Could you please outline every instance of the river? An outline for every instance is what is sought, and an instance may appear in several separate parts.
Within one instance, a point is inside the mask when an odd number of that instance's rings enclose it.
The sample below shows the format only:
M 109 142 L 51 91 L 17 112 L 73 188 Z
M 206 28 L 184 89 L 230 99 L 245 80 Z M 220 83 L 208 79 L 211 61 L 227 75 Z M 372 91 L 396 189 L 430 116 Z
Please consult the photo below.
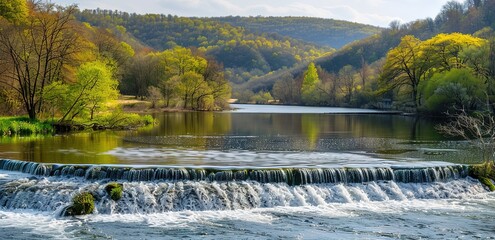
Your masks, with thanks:
M 477 181 L 468 177 L 464 164 L 476 163 L 481 157 L 475 147 L 464 141 L 446 138 L 435 131 L 436 121 L 371 110 L 282 106 L 232 105 L 236 110 L 229 112 L 188 112 L 156 114 L 158 125 L 134 131 L 113 131 L 91 132 L 46 137 L 0 138 L 0 175 L 0 238 L 5 239 L 47 238 L 58 239 L 230 239 L 234 238 L 249 239 L 410 239 L 493 238 L 495 234 L 495 195 L 489 192 Z M 96 213 L 78 217 L 59 217 L 60 213 L 74 194 L 83 191 L 92 192 L 96 197 Z M 124 198 L 115 202 L 105 195 L 104 188 L 109 181 L 116 181 L 124 185 Z

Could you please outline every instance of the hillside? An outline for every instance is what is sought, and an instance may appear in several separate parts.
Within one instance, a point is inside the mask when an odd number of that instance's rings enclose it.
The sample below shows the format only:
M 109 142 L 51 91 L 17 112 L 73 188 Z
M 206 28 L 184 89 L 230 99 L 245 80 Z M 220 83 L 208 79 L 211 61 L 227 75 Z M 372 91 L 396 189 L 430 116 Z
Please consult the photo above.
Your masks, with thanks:
M 330 19 L 303 17 L 237 17 L 230 16 L 228 17 L 213 18 L 215 20 L 244 28 L 250 31 L 260 33 L 275 33 L 318 45 L 322 46 L 326 46 L 338 49 L 354 41 L 362 39 L 378 33 L 383 29 L 378 27 L 345 21 Z
M 160 51 L 173 48 L 179 46 L 198 49 L 198 50 L 222 63 L 226 70 L 227 78 L 235 83 L 242 83 L 256 76 L 261 76 L 270 72 L 285 68 L 289 68 L 298 64 L 311 61 L 332 51 L 330 47 L 321 47 L 274 33 L 253 33 L 241 27 L 237 27 L 207 18 L 192 18 L 152 14 L 141 15 L 105 10 L 85 10 L 76 14 L 77 19 L 95 26 L 111 29 L 122 29 L 149 46 Z
M 350 65 L 356 68 L 360 68 L 363 62 L 370 64 L 384 57 L 390 49 L 396 47 L 399 43 L 402 37 L 406 35 L 412 35 L 422 40 L 430 38 L 440 33 L 452 33 L 456 32 L 469 34 L 473 34 L 488 27 L 489 28 L 495 29 L 495 15 L 493 11 L 495 4 L 495 0 L 486 0 L 484 1 L 468 1 L 464 4 L 456 2 L 450 2 L 445 5 L 435 19 L 430 18 L 417 20 L 406 24 L 400 24 L 397 22 L 392 22 L 390 27 L 379 34 L 353 43 L 339 50 L 330 56 L 326 56 L 321 58 L 316 61 L 322 68 L 330 72 L 337 72 L 346 65 Z
M 439 14 L 434 18 L 422 19 L 407 23 L 392 22 L 389 28 L 383 29 L 380 33 L 361 40 L 350 43 L 333 53 L 319 58 L 314 61 L 317 67 L 321 82 L 321 89 L 326 98 L 322 105 L 343 106 L 373 106 L 368 103 L 380 101 L 381 97 L 388 99 L 398 98 L 407 101 L 408 94 L 397 96 L 390 92 L 377 98 L 376 92 L 384 93 L 380 87 L 379 81 L 384 67 L 385 58 L 390 50 L 398 46 L 404 36 L 409 35 L 413 36 L 421 41 L 424 41 L 442 33 L 463 33 L 486 39 L 493 38 L 495 26 L 495 0 L 486 0 L 482 1 L 468 1 L 464 3 L 452 2 L 445 4 Z M 301 104 L 297 90 L 300 90 L 304 75 L 308 68 L 308 64 L 301 64 L 291 68 L 251 79 L 236 89 L 236 96 L 240 96 L 244 91 L 249 90 L 255 93 L 259 91 L 270 91 L 275 99 L 280 99 L 284 102 Z M 285 95 L 292 94 L 290 98 Z

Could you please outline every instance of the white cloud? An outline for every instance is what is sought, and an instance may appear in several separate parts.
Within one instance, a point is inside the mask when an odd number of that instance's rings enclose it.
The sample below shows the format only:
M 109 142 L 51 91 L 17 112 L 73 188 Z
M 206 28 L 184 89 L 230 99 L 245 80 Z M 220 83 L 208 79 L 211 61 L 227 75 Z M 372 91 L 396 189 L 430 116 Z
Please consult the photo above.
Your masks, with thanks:
M 251 16 L 306 16 L 339 19 L 381 26 L 387 26 L 393 20 L 399 20 L 405 22 L 428 17 L 435 17 L 442 7 L 448 0 L 307 0 L 303 1 L 293 0 L 274 0 L 270 1 L 258 0 L 247 1 L 243 0 L 123 0 L 52 0 L 52 2 L 64 5 L 76 3 L 83 9 L 94 9 L 96 8 L 118 10 L 129 12 L 144 13 L 157 13 L 170 14 L 182 16 L 226 16 L 230 15 Z

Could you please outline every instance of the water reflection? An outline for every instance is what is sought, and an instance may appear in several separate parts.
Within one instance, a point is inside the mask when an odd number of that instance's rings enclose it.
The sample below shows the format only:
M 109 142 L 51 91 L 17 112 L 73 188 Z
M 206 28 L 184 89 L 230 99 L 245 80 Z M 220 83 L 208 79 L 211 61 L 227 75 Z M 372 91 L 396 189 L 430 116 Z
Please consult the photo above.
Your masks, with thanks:
M 186 166 L 191 165 L 232 166 L 241 162 L 245 165 L 266 166 L 290 166 L 297 163 L 309 166 L 321 165 L 327 159 L 325 164 L 351 162 L 355 159 L 394 159 L 400 161 L 411 159 L 452 161 L 463 162 L 465 158 L 456 157 L 457 151 L 443 151 L 442 148 L 457 149 L 459 145 L 452 145 L 434 130 L 435 123 L 429 120 L 406 116 L 394 115 L 299 113 L 252 113 L 230 112 L 180 112 L 155 114 L 159 124 L 153 127 L 136 131 L 109 131 L 82 133 L 42 138 L 0 138 L 0 157 L 40 162 L 77 163 L 136 164 L 158 164 Z M 303 153 L 316 152 L 329 157 L 321 156 L 317 158 L 310 154 L 300 154 L 300 159 L 295 160 L 287 157 L 287 153 Z M 424 154 L 422 149 L 432 149 L 433 154 Z M 355 154 L 366 155 L 364 158 Z M 442 153 L 436 155 L 437 150 Z
M 2 139 L 0 146 L 0 157 L 4 158 L 19 159 L 29 161 L 56 163 L 116 163 L 119 161 L 115 157 L 101 154 L 122 145 L 122 138 L 118 132 L 102 131 L 104 132 L 93 132 L 72 134 L 68 135 L 51 136 L 28 138 L 21 138 L 24 140 L 11 141 Z

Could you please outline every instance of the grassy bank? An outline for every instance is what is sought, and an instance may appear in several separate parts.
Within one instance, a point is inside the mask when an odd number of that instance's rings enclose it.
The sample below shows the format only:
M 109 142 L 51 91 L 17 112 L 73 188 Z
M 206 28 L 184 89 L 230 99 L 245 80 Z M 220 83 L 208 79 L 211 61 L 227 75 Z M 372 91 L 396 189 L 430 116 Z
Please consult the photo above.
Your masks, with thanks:
M 133 129 L 153 124 L 155 121 L 151 115 L 142 115 L 131 113 L 127 113 L 120 111 L 115 111 L 111 113 L 99 115 L 92 120 L 82 119 L 75 119 L 72 121 L 61 122 L 32 120 L 27 117 L 0 117 L 0 136 L 18 136 L 41 135 L 49 135 L 57 133 L 79 131 L 91 129 L 96 130 L 112 129 L 117 130 Z
M 28 135 L 39 134 L 53 134 L 55 130 L 51 122 L 47 121 L 43 121 L 31 120 L 26 117 L 0 117 L 0 136 Z
M 94 130 L 104 130 L 108 129 L 115 130 L 125 130 L 134 129 L 150 125 L 155 123 L 155 119 L 150 115 L 141 115 L 133 113 L 128 113 L 117 110 L 117 111 L 101 114 L 97 116 L 92 120 L 84 119 L 75 119 L 71 121 L 57 122 L 53 124 L 54 128 L 57 133 L 61 133 L 79 131 L 91 129 Z

